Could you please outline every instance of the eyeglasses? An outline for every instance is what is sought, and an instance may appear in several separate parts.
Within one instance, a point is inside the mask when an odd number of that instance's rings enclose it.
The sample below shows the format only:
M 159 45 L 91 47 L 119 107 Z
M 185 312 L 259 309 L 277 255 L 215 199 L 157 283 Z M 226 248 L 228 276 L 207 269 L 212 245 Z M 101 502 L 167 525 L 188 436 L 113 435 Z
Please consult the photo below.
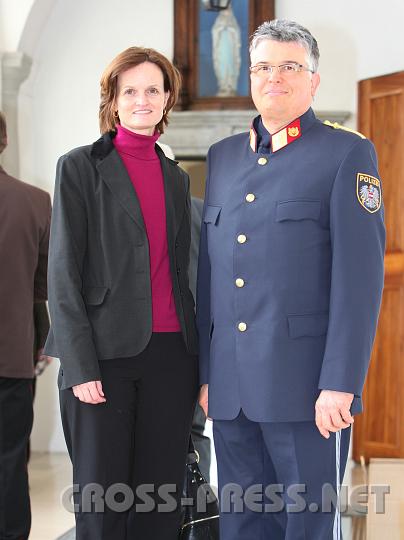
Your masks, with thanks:
M 278 65 L 272 65 L 263 63 L 252 66 L 249 68 L 251 73 L 253 73 L 261 77 L 265 77 L 273 73 L 275 68 L 277 69 L 279 74 L 284 75 L 291 75 L 298 72 L 304 71 L 308 71 L 314 74 L 314 70 L 311 69 L 301 64 L 294 62 L 291 62 Z

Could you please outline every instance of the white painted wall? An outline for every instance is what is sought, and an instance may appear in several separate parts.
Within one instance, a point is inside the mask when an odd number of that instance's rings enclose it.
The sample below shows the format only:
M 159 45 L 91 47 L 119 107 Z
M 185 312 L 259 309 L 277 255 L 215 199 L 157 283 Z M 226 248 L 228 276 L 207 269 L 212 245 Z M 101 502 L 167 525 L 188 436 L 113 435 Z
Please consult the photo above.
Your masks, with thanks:
M 27 18 L 30 10 L 35 0 L 0 0 L 0 51 L 12 51 L 16 50 Z
M 21 88 L 19 121 L 21 158 L 20 177 L 52 192 L 57 157 L 69 149 L 81 144 L 87 144 L 98 137 L 98 97 L 99 79 L 103 69 L 116 53 L 133 44 L 155 47 L 167 56 L 172 58 L 173 46 L 173 0 L 154 0 L 148 3 L 143 0 L 68 0 L 36 0 L 35 5 L 40 7 L 40 13 L 32 11 L 28 24 L 21 36 L 22 20 L 33 0 L 0 0 L 0 49 L 16 47 L 17 43 L 34 61 L 31 75 Z M 322 84 L 314 106 L 320 110 L 350 110 L 354 115 L 350 123 L 355 126 L 357 80 L 404 69 L 404 1 L 396 0 L 337 0 L 277 0 L 276 16 L 294 19 L 307 26 L 318 39 L 321 52 L 320 68 Z M 55 385 L 56 365 L 50 367 L 39 380 L 33 448 L 37 450 L 61 450 L 65 448 L 60 424 Z M 16 3 L 21 18 L 14 20 Z M 42 10 L 47 17 L 39 17 Z

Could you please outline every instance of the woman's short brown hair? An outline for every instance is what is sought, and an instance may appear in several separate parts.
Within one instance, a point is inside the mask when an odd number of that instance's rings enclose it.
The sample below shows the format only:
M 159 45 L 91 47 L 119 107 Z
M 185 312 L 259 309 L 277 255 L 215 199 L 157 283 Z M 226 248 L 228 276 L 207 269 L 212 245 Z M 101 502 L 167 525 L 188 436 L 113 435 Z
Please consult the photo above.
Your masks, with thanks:
M 178 98 L 181 85 L 181 75 L 175 66 L 163 55 L 154 49 L 139 47 L 130 47 L 119 54 L 112 60 L 105 70 L 101 78 L 100 84 L 101 88 L 101 97 L 99 111 L 99 118 L 100 130 L 102 134 L 109 131 L 116 129 L 116 124 L 119 124 L 119 118 L 114 116 L 117 93 L 118 76 L 123 72 L 133 67 L 146 62 L 150 62 L 155 64 L 161 69 L 164 79 L 164 91 L 169 93 L 168 100 L 161 120 L 156 127 L 160 133 L 164 133 L 164 125 L 168 125 L 168 113 L 174 106 Z

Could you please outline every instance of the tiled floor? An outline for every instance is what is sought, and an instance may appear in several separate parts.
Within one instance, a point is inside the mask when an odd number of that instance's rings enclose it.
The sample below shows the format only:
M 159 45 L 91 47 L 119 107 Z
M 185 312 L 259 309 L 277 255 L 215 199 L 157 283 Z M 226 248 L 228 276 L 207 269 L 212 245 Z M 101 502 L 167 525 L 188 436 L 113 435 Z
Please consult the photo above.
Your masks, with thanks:
M 30 540 L 54 540 L 69 529 L 74 526 L 74 515 L 68 512 L 63 508 L 60 498 L 63 491 L 71 482 L 71 466 L 69 458 L 66 453 L 38 453 L 34 452 L 31 457 L 29 468 L 30 487 L 32 512 L 32 526 Z
M 74 516 L 63 508 L 61 501 L 61 495 L 71 482 L 71 466 L 67 454 L 61 453 L 33 453 L 31 459 L 29 467 L 32 510 L 33 519 L 30 540 L 55 540 L 74 526 Z M 357 485 L 363 483 L 363 474 L 360 467 L 353 467 L 352 462 L 348 467 L 344 483 L 351 485 Z M 356 536 L 351 530 L 351 518 L 343 518 L 344 540 L 362 540 L 362 536 Z

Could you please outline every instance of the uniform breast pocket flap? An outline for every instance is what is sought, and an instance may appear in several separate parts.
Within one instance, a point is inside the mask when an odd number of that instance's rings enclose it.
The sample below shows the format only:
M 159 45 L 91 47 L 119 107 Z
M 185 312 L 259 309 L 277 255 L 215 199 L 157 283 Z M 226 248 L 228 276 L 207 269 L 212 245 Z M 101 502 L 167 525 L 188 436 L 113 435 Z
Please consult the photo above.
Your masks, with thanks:
M 204 223 L 216 225 L 218 224 L 220 213 L 222 208 L 221 206 L 217 206 L 207 205 L 205 211 L 205 213 L 203 219 Z
M 276 221 L 279 222 L 290 220 L 294 221 L 307 220 L 317 220 L 320 218 L 321 202 L 320 200 L 291 200 L 287 201 L 278 201 L 276 209 Z
M 85 301 L 86 305 L 101 305 L 104 301 L 109 290 L 109 287 L 97 286 L 90 286 L 85 288 L 83 294 Z
M 288 316 L 288 320 L 289 336 L 292 338 L 296 338 L 308 336 L 311 337 L 318 337 L 326 334 L 328 327 L 328 313 L 317 313 L 315 314 L 293 315 Z

